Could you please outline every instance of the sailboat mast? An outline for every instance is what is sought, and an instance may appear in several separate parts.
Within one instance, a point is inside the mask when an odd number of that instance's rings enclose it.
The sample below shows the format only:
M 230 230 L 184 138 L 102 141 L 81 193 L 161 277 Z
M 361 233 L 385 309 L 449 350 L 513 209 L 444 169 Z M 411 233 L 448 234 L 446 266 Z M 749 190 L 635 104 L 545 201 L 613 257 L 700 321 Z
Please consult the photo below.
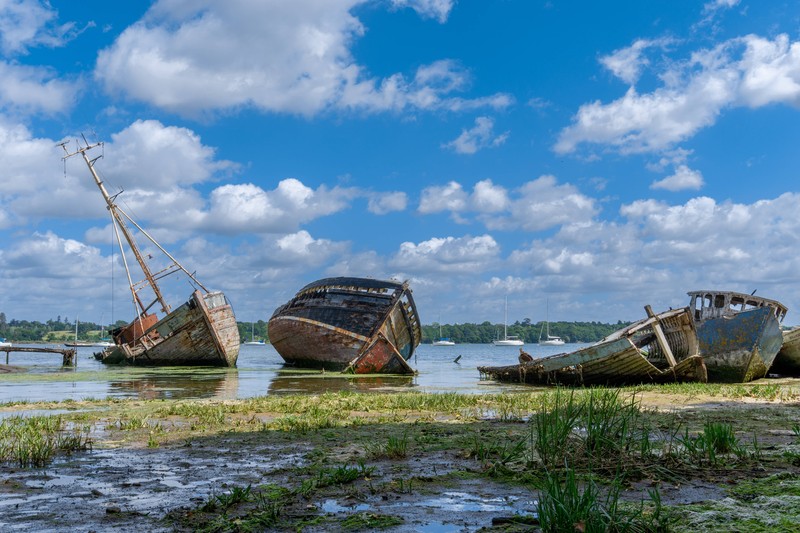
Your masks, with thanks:
M 108 193 L 103 182 L 98 175 L 94 167 L 94 162 L 99 158 L 91 159 L 86 155 L 88 151 L 103 144 L 97 143 L 90 145 L 87 143 L 85 147 L 79 146 L 75 153 L 70 154 L 64 143 L 62 146 L 67 154 L 66 158 L 76 154 L 80 153 L 87 165 L 92 175 L 94 180 L 100 191 L 115 222 L 118 226 L 140 266 L 147 281 L 154 292 L 157 300 L 161 305 L 162 310 L 165 314 L 170 312 L 170 307 L 165 300 L 155 280 L 136 243 L 118 211 L 117 207 L 112 198 Z M 131 286 L 135 298 L 142 312 L 146 312 L 146 308 L 137 295 L 135 289 Z
M 504 339 L 507 339 L 507 295 L 505 298 L 505 304 L 504 323 Z

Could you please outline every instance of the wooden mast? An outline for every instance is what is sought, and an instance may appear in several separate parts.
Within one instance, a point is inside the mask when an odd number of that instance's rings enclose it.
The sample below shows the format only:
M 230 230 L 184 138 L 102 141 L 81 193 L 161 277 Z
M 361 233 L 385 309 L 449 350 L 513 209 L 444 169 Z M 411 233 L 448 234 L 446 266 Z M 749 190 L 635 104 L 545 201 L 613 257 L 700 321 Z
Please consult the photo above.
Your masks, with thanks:
M 83 147 L 79 145 L 75 152 L 69 153 L 65 143 L 60 144 L 67 154 L 64 159 L 80 153 L 87 165 L 100 191 L 115 222 L 118 226 L 129 245 L 136 259 L 139 264 L 148 283 L 152 289 L 165 315 L 171 311 L 170 307 L 163 297 L 153 275 L 143 257 L 136 242 L 127 227 L 112 198 L 108 193 L 103 182 L 98 175 L 94 167 L 94 163 L 100 157 L 90 160 L 86 154 L 90 150 L 103 144 L 99 142 L 92 145 L 87 144 Z M 140 310 L 140 314 L 144 314 L 149 307 L 144 305 L 133 286 L 130 286 Z

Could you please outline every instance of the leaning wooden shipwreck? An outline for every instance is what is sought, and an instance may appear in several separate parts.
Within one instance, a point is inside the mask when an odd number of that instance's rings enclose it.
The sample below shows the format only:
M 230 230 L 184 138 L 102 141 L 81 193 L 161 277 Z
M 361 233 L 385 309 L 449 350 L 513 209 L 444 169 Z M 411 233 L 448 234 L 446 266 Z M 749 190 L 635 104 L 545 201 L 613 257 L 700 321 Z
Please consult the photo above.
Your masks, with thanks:
M 698 345 L 692 318 L 688 307 L 655 314 L 647 307 L 648 317 L 614 333 L 591 346 L 569 353 L 560 354 L 507 366 L 483 366 L 478 368 L 482 377 L 499 381 L 535 384 L 601 385 L 616 385 L 669 382 L 707 382 L 707 374 L 703 360 L 698 354 Z
M 783 343 L 781 324 L 788 309 L 778 301 L 733 291 L 693 291 L 688 293 L 700 347 L 700 353 L 707 367 L 710 381 L 743 383 L 764 377 L 770 369 Z
M 782 335 L 783 341 L 780 349 L 773 362 L 770 372 L 786 376 L 800 376 L 800 327 L 796 327 L 789 329 L 782 329 Z
M 408 282 L 402 283 L 364 278 L 337 277 L 318 280 L 305 286 L 288 302 L 276 310 L 268 322 L 268 333 L 271 344 L 286 362 L 300 367 L 321 368 L 364 374 L 380 373 L 407 374 L 415 372 L 407 362 L 419 344 L 422 336 L 420 322 Z
M 127 325 L 111 332 L 115 344 L 94 355 L 102 363 L 160 366 L 236 366 L 240 343 L 238 329 L 232 307 L 221 291 L 208 291 L 197 278 L 176 260 L 122 209 L 114 202 L 118 195 L 110 196 L 94 167 L 97 158 L 91 160 L 86 153 L 103 143 L 89 144 L 84 138 L 84 144 L 78 143 L 77 151 L 70 153 L 65 142 L 61 145 L 66 153 L 65 159 L 80 153 L 87 165 L 107 205 L 128 277 L 137 317 Z M 186 302 L 173 309 L 166 301 L 156 280 L 182 272 L 198 290 L 194 290 Z M 153 272 L 127 223 L 132 225 L 164 254 L 167 260 L 157 272 Z M 122 241 L 123 237 L 145 278 L 138 282 L 133 282 Z M 158 303 L 163 316 L 150 311 Z M 145 294 L 153 299 L 149 303 L 143 299 Z

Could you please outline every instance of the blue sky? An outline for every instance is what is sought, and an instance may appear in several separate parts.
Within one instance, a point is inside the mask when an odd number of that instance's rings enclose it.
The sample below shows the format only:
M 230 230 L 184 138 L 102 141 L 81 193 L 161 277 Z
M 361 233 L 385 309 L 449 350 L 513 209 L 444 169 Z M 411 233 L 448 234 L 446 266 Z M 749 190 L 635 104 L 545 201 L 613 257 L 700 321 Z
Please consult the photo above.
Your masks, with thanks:
M 208 287 L 226 292 L 240 321 L 265 320 L 303 285 L 321 277 L 345 275 L 410 280 L 423 323 L 501 322 L 507 295 L 509 321 L 550 319 L 612 322 L 642 318 L 646 304 L 658 311 L 688 304 L 687 291 L 709 288 L 750 292 L 780 300 L 790 308 L 787 324 L 800 323 L 799 199 L 800 139 L 800 4 L 741 0 L 577 2 L 522 0 L 323 0 L 122 2 L 109 11 L 107 2 L 0 0 L 0 308 L 9 318 L 45 320 L 59 316 L 98 322 L 132 318 L 134 311 L 102 199 L 81 159 L 64 161 L 58 143 L 81 136 L 104 143 L 96 168 L 133 216 Z M 191 291 L 183 279 L 167 288 L 169 299 L 180 304 Z

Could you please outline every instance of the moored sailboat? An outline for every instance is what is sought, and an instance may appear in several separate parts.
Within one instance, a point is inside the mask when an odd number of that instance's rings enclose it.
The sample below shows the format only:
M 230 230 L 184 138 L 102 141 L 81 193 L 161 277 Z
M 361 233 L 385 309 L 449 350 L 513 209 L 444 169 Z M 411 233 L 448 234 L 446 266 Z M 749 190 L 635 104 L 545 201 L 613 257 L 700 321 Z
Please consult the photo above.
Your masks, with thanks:
M 123 363 L 137 365 L 168 366 L 235 366 L 239 351 L 239 335 L 233 309 L 221 291 L 210 291 L 122 209 L 115 202 L 118 195 L 110 196 L 94 165 L 98 158 L 90 159 L 87 153 L 103 143 L 90 144 L 84 139 L 84 145 L 79 142 L 76 150 L 70 154 L 65 142 L 61 144 L 66 154 L 64 159 L 81 154 L 106 203 L 128 277 L 131 293 L 137 317 L 128 324 L 111 332 L 115 345 L 95 354 L 96 358 L 106 364 Z M 182 272 L 196 288 L 187 301 L 173 309 L 165 299 L 156 280 Z M 168 260 L 161 270 L 153 272 L 127 223 L 133 224 Z M 123 237 L 145 277 L 142 281 L 133 282 L 122 241 Z M 142 299 L 145 288 L 154 299 L 148 303 Z M 163 316 L 151 311 L 157 303 Z
M 526 343 L 517 336 L 509 336 L 507 332 L 507 308 L 508 300 L 506 296 L 505 301 L 504 326 L 504 333 L 503 338 L 500 338 L 493 341 L 494 346 L 522 346 Z

